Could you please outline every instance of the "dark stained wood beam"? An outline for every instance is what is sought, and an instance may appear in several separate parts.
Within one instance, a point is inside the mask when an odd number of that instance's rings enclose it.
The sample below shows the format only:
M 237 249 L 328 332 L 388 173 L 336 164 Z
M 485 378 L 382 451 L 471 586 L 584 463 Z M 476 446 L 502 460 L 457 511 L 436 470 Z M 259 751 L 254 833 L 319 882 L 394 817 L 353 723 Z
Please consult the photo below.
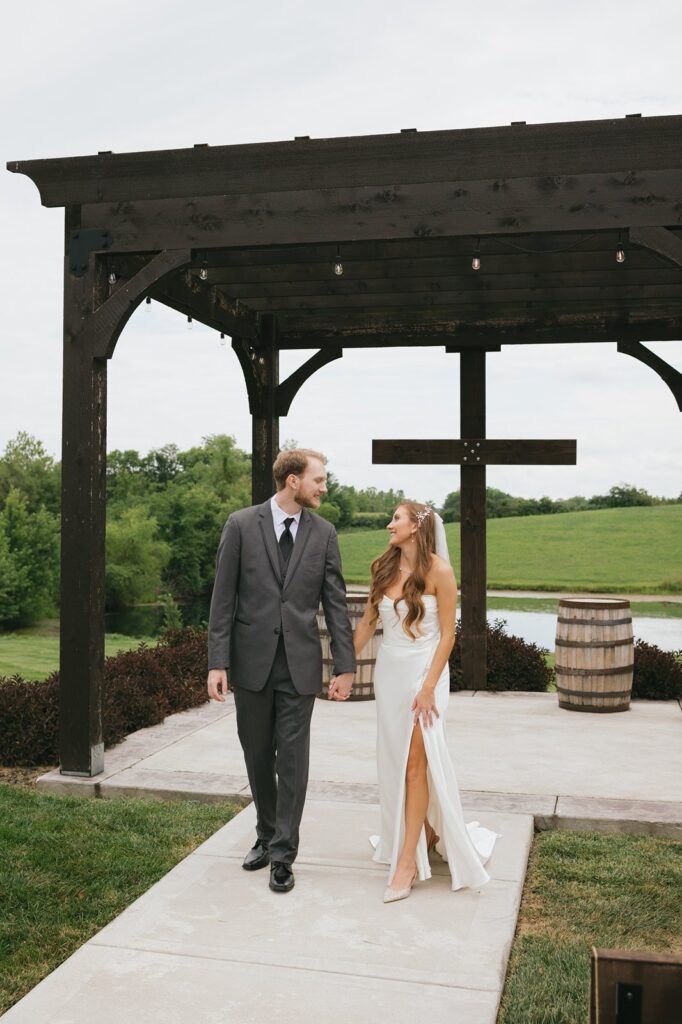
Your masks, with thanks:
M 339 347 L 329 347 L 317 352 L 287 378 L 279 384 L 277 391 L 276 407 L 278 416 L 287 416 L 293 399 L 303 384 L 318 370 L 330 362 L 342 357 L 344 351 Z
M 272 317 L 264 316 L 260 325 L 257 341 L 238 337 L 232 339 L 232 346 L 238 358 L 244 374 L 252 420 L 252 500 L 254 504 L 263 502 L 275 491 L 272 467 L 279 450 L 279 419 L 277 407 L 277 396 L 279 381 L 279 355 L 276 336 L 276 323 Z
M 534 287 L 526 288 L 497 289 L 484 287 L 455 290 L 435 290 L 421 291 L 410 288 L 376 292 L 359 290 L 355 294 L 260 297 L 249 296 L 248 307 L 258 312 L 297 312 L 321 311 L 342 321 L 345 311 L 402 309 L 409 313 L 424 308 L 449 307 L 454 311 L 462 308 L 507 306 L 522 303 L 524 307 L 576 309 L 587 303 L 600 308 L 613 308 L 624 303 L 629 308 L 636 309 L 646 303 L 667 304 L 668 300 L 682 305 L 682 280 L 673 284 L 638 285 L 634 283 L 626 284 L 594 286 L 590 285 L 552 287 L 539 280 Z
M 370 346 L 387 347 L 409 344 L 448 344 L 455 338 L 459 344 L 469 342 L 477 345 L 484 339 L 494 336 L 498 344 L 518 344 L 614 341 L 679 340 L 682 335 L 682 304 L 651 309 L 649 304 L 636 310 L 585 308 L 575 310 L 511 307 L 492 309 L 470 308 L 465 311 L 425 308 L 411 314 L 394 310 L 384 314 L 369 310 L 365 315 L 329 317 L 296 314 L 280 317 L 279 348 L 318 348 L 328 344 L 341 344 L 343 348 Z
M 116 343 L 123 329 L 137 307 L 144 298 L 148 290 L 169 274 L 191 261 L 191 250 L 164 251 L 153 257 L 129 279 L 109 295 L 98 309 L 89 317 L 84 333 L 84 343 L 91 347 L 96 358 L 112 358 Z
M 478 690 L 487 688 L 487 619 L 486 615 L 487 593 L 486 466 L 462 464 L 460 471 L 460 523 L 462 608 L 461 612 L 462 630 L 461 664 L 464 685 L 468 689 Z M 460 432 L 463 438 L 486 438 L 486 351 L 465 351 L 460 354 Z
M 263 279 L 250 281 L 216 281 L 212 274 L 211 283 L 246 303 L 280 297 L 301 299 L 307 296 L 338 296 L 343 302 L 346 296 L 421 292 L 425 293 L 518 291 L 531 292 L 542 288 L 561 289 L 596 287 L 627 288 L 631 286 L 654 288 L 659 285 L 680 286 L 680 271 L 674 268 L 648 266 L 637 268 L 630 265 L 626 271 L 617 265 L 611 256 L 611 260 L 603 259 L 601 266 L 581 267 L 578 258 L 571 269 L 561 269 L 546 265 L 543 270 L 525 270 L 508 259 L 505 265 L 477 274 L 470 269 L 470 261 L 459 261 L 459 266 L 422 266 L 416 264 L 404 269 L 396 267 L 368 268 L 368 273 L 361 273 L 352 268 L 340 279 L 333 279 L 330 271 L 311 273 L 304 278 L 296 274 L 288 278 L 283 275 L 263 275 Z
M 107 359 L 95 356 L 93 335 L 83 337 L 94 306 L 102 305 L 108 292 L 104 264 L 91 260 L 83 277 L 69 273 L 68 234 L 79 227 L 78 209 L 67 209 L 64 275 L 63 398 L 61 494 L 60 704 L 59 745 L 60 771 L 67 775 L 95 776 L 104 770 L 104 750 L 101 713 L 104 666 L 106 449 L 107 387 Z
M 634 244 L 645 248 L 662 256 L 678 267 L 682 268 L 682 240 L 666 227 L 641 226 L 643 227 L 632 227 L 629 232 L 629 240 Z
M 619 342 L 617 348 L 619 353 L 628 354 L 653 369 L 669 388 L 678 405 L 678 409 L 682 412 L 682 373 L 668 363 L 655 353 L 645 347 L 639 342 Z
M 167 199 L 88 204 L 83 206 L 83 227 L 111 231 L 111 251 L 153 251 L 168 248 L 299 244 L 472 235 L 525 234 L 532 232 L 593 231 L 650 225 L 654 216 L 658 224 L 675 223 L 682 200 L 682 176 L 677 168 L 636 172 L 604 173 L 557 177 L 551 188 L 542 188 L 537 177 L 458 179 L 402 184 L 384 190 L 369 186 L 348 186 L 331 189 L 309 188 L 194 198 L 189 202 Z
M 373 440 L 372 461 L 376 463 L 398 462 L 402 464 L 415 464 L 477 466 L 496 464 L 517 465 L 529 465 L 552 464 L 571 465 L 576 463 L 576 442 L 572 440 L 534 440 L 488 439 L 481 437 L 462 440 L 439 439 L 435 440 Z
M 511 184 L 512 179 L 527 176 L 534 178 L 537 192 L 570 191 L 573 176 L 596 172 L 612 176 L 618 185 L 634 184 L 643 171 L 658 167 L 682 166 L 682 118 L 674 116 L 510 126 L 225 146 L 24 161 L 9 161 L 7 169 L 28 175 L 39 188 L 43 204 L 48 206 L 239 194 L 312 188 L 341 189 L 350 186 L 370 186 L 389 197 L 396 182 L 413 183 L 489 177 L 493 167 L 500 191 Z
M 363 262 L 381 267 L 396 260 L 421 261 L 425 259 L 443 260 L 470 257 L 479 239 L 475 236 L 440 237 L 345 242 L 342 246 L 332 243 L 222 248 L 215 247 L 198 250 L 198 256 L 211 270 L 251 268 L 255 273 L 259 267 L 268 267 L 272 270 L 281 267 L 294 267 L 299 264 L 316 264 L 330 269 L 338 256 L 345 266 Z M 532 269 L 543 269 L 545 262 L 569 257 L 573 253 L 600 258 L 607 254 L 612 258 L 622 237 L 617 230 L 605 230 L 600 232 L 580 231 L 546 232 L 540 236 L 532 233 L 507 236 L 502 232 L 480 238 L 480 247 L 485 269 L 489 260 L 498 256 L 542 260 L 541 265 Z M 634 249 L 629 256 L 651 262 L 644 251 Z M 676 237 L 682 237 L 682 229 L 675 229 Z
M 232 300 L 221 290 L 186 273 L 181 273 L 171 279 L 167 279 L 158 286 L 150 289 L 149 294 L 156 300 L 214 329 L 226 334 L 254 340 L 259 337 L 256 314 L 246 306 Z

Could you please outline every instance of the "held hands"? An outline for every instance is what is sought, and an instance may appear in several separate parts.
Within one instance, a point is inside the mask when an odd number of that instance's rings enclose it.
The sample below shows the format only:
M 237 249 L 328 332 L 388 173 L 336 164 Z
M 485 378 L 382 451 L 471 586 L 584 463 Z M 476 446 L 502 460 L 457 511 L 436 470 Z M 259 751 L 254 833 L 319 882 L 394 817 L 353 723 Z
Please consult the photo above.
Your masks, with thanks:
M 417 694 L 414 699 L 411 708 L 414 713 L 414 724 L 417 724 L 421 715 L 422 726 L 431 726 L 434 724 L 433 717 L 440 718 L 436 705 L 434 691 L 423 687 Z
M 354 678 L 354 673 L 343 673 L 331 678 L 328 690 L 328 698 L 331 700 L 346 700 L 350 696 Z
M 226 695 L 229 691 L 229 683 L 226 669 L 212 669 L 208 671 L 207 686 L 207 690 L 210 699 L 214 699 L 221 702 L 225 701 Z

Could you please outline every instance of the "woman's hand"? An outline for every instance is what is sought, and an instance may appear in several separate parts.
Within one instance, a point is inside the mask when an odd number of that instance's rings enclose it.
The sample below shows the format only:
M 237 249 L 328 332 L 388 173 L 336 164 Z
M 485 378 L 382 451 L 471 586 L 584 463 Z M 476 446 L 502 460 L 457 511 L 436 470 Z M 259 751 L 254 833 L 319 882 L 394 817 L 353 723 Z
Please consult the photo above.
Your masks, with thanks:
M 422 721 L 422 726 L 431 726 L 434 724 L 433 717 L 440 718 L 436 705 L 434 691 L 422 687 L 415 697 L 412 704 L 411 709 L 414 713 L 414 725 L 418 723 L 420 716 Z

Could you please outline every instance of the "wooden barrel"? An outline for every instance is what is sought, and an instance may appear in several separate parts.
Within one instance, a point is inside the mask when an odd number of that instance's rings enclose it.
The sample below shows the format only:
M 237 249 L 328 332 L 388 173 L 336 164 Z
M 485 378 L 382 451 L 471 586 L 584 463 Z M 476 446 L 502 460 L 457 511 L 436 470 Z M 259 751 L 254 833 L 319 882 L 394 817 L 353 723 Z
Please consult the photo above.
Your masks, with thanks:
M 352 693 L 348 700 L 370 700 L 374 698 L 373 673 L 377 650 L 381 640 L 383 631 L 379 622 L 374 634 L 357 659 L 357 668 Z M 317 696 L 327 698 L 328 688 L 333 669 L 333 661 L 331 654 L 330 638 L 321 606 L 317 615 L 322 647 L 323 663 L 323 689 Z M 368 597 L 368 593 L 347 593 L 348 612 L 353 631 L 364 613 Z
M 569 710 L 606 713 L 628 710 L 631 695 L 634 657 L 633 653 L 632 620 L 629 601 L 622 599 L 579 599 L 568 598 L 560 600 L 556 636 L 555 662 L 559 707 Z

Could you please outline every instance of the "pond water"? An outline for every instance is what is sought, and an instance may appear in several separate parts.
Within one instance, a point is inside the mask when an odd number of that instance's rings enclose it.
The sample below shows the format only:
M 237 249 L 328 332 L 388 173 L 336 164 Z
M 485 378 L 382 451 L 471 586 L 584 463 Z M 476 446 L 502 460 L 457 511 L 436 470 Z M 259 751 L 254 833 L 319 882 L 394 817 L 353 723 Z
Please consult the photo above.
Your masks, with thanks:
M 488 622 L 498 619 L 506 620 L 506 633 L 519 636 L 526 640 L 553 651 L 556 631 L 556 616 L 550 613 L 498 609 L 487 613 Z M 682 648 L 682 619 L 638 617 L 633 616 L 633 637 L 655 645 L 664 650 L 676 650 Z
M 487 616 L 490 623 L 499 618 L 507 621 L 506 632 L 553 651 L 556 628 L 556 616 L 550 613 L 498 609 L 489 611 Z M 106 632 L 115 632 L 131 636 L 157 636 L 162 630 L 162 611 L 156 606 L 146 606 L 106 614 Z M 665 650 L 674 650 L 682 648 L 682 619 L 666 618 L 633 617 L 633 636 L 656 645 Z M 188 625 L 202 625 L 208 620 L 208 604 L 204 600 L 183 606 L 181 611 L 184 623 Z

